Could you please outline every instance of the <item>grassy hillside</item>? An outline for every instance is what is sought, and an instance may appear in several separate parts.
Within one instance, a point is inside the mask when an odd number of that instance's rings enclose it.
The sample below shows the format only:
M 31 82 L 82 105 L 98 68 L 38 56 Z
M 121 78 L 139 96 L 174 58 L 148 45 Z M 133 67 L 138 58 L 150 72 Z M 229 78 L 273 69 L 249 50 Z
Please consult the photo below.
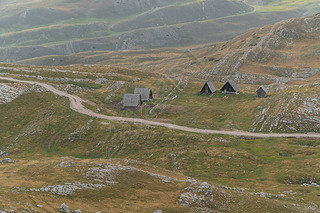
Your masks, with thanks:
M 232 212 L 253 212 L 258 209 L 262 212 L 312 212 L 318 208 L 318 188 L 310 184 L 319 184 L 318 162 L 319 158 L 319 141 L 307 139 L 271 139 L 237 138 L 218 135 L 205 135 L 193 134 L 153 127 L 111 122 L 90 118 L 71 111 L 67 100 L 43 91 L 26 93 L 8 104 L 0 104 L 1 115 L 1 143 L 0 150 L 5 151 L 16 163 L 0 164 L 1 169 L 0 176 L 1 182 L 0 209 L 24 209 L 53 212 L 64 202 L 73 210 L 80 208 L 83 212 L 92 212 L 109 210 L 113 212 L 150 212 L 160 209 L 165 212 L 195 212 L 205 210 Z M 73 92 L 79 93 L 79 89 L 74 88 Z M 205 197 L 197 199 L 189 196 Z M 6 82 L 10 86 L 18 86 Z M 71 158 L 61 158 L 68 155 Z
M 282 11 L 295 9 L 302 8 L 306 8 L 307 10 L 306 14 L 308 14 L 319 11 L 320 7 L 318 3 L 318 1 L 314 0 L 309 1 L 303 0 L 293 0 L 287 1 L 289 0 L 285 0 L 281 1 L 272 1 L 266 2 L 264 6 L 259 7 L 259 10 L 264 11 Z
M 147 76 L 144 71 L 123 69 L 114 67 L 96 66 L 77 66 L 61 67 L 59 71 L 46 67 L 40 68 L 24 67 L 12 69 L 4 65 L 1 73 L 8 73 L 16 77 L 29 80 L 37 79 L 44 82 L 58 84 L 60 89 L 72 92 L 91 102 L 85 104 L 88 108 L 105 114 L 129 117 L 135 117 L 158 120 L 193 127 L 213 129 L 233 129 L 269 132 L 316 132 L 319 127 L 317 107 L 319 98 L 317 93 L 320 89 L 315 76 L 308 78 L 308 83 L 295 83 L 293 80 L 290 86 L 279 83 L 270 84 L 268 93 L 270 97 L 265 100 L 256 98 L 256 89 L 260 86 L 260 82 L 240 83 L 241 93 L 237 95 L 226 95 L 218 93 L 212 96 L 198 95 L 205 81 L 175 73 L 175 76 L 171 74 L 163 74 L 149 71 Z M 123 108 L 121 103 L 124 93 L 132 93 L 135 87 L 151 87 L 155 95 L 155 100 L 145 104 L 140 108 L 128 111 Z M 222 80 L 224 76 L 217 77 L 214 84 L 218 90 L 223 86 Z M 76 75 L 71 71 L 76 70 Z M 264 110 L 259 110 L 260 105 Z M 24 71 L 32 69 L 32 72 Z M 299 120 L 294 119 L 299 116 Z
M 73 210 L 80 208 L 84 213 L 108 210 L 116 212 L 152 212 L 160 208 L 164 212 L 190 212 L 213 211 L 236 212 L 313 212 L 319 209 L 319 141 L 310 139 L 265 139 L 194 134 L 157 127 L 106 121 L 85 116 L 70 110 L 67 99 L 56 96 L 37 87 L 0 81 L 0 147 L 1 159 L 8 156 L 16 162 L 0 164 L 0 208 L 7 211 L 11 209 L 23 209 L 53 212 L 64 202 Z M 0 75 L 49 83 L 60 89 L 79 96 L 86 100 L 85 107 L 103 114 L 142 118 L 200 128 L 219 129 L 235 129 L 261 132 L 319 132 L 320 89 L 317 65 L 318 58 L 316 42 L 318 37 L 317 29 L 319 16 L 292 20 L 250 32 L 231 41 L 208 47 L 195 48 L 188 51 L 180 50 L 132 51 L 74 55 L 69 58 L 105 63 L 107 59 L 116 65 L 78 65 L 59 67 L 41 67 L 22 65 L 0 64 Z M 121 101 L 124 93 L 133 92 L 134 87 L 149 87 L 153 89 L 155 99 L 139 108 L 130 110 L 122 108 Z M 217 89 L 231 76 L 241 85 L 240 95 L 225 95 L 218 93 L 212 96 L 202 96 L 198 94 L 205 80 L 212 79 Z M 270 96 L 266 99 L 257 99 L 254 92 L 260 84 L 267 84 Z M 240 66 L 235 66 L 240 59 Z

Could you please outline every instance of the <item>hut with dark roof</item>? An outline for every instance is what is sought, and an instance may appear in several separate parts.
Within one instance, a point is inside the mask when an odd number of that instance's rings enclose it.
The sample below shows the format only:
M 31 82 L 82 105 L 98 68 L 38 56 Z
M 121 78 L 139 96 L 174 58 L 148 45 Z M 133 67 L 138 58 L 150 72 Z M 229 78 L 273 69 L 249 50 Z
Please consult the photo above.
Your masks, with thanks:
M 137 107 L 141 105 L 142 103 L 140 94 L 124 94 L 123 102 L 123 106 L 126 107 Z
M 221 88 L 221 91 L 225 93 L 237 93 L 240 89 L 240 88 L 236 83 L 234 80 L 231 79 L 227 81 L 225 85 Z
M 154 98 L 153 97 L 152 90 L 149 88 L 135 88 L 134 93 L 135 94 L 140 94 L 142 102 L 143 101 L 149 101 Z
M 216 89 L 213 84 L 211 80 L 210 80 L 206 82 L 203 87 L 201 91 L 200 90 L 200 94 L 212 94 L 216 92 Z
M 256 91 L 258 99 L 259 98 L 266 98 L 267 96 L 267 90 L 262 84 L 262 87 L 261 85 L 257 91 Z

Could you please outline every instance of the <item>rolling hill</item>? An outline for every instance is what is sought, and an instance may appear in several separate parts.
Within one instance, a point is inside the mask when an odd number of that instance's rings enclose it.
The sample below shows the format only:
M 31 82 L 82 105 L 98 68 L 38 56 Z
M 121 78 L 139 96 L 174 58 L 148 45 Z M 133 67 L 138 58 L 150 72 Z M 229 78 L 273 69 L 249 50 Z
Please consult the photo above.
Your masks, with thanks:
M 283 20 L 308 14 L 316 11 L 319 6 L 316 1 L 312 0 L 288 2 L 281 4 L 277 1 L 265 1 L 261 2 L 252 1 L 208 0 L 204 1 L 186 0 L 157 0 L 129 1 L 119 0 L 97 1 L 46 1 L 2 1 L 0 15 L 0 49 L 2 62 L 15 62 L 27 59 L 50 55 L 66 55 L 85 52 L 149 49 L 168 47 L 179 47 L 224 41 L 231 39 L 252 29 Z

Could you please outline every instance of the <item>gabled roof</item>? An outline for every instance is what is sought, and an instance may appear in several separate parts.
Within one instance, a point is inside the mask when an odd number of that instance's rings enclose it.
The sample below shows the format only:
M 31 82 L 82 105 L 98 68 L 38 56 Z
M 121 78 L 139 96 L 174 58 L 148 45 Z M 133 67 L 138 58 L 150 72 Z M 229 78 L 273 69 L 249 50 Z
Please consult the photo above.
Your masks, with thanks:
M 262 84 L 257 91 L 257 92 L 261 89 L 265 92 L 267 93 L 267 90 Z
M 213 84 L 211 80 L 207 81 L 206 83 L 213 94 L 216 90 L 216 89 Z
M 135 88 L 134 93 L 135 94 L 140 94 L 141 96 L 141 100 L 143 101 L 147 101 L 149 100 L 151 95 L 152 95 L 152 92 L 150 88 Z
M 126 107 L 136 107 L 140 105 L 141 103 L 141 98 L 140 94 L 124 94 L 123 102 L 123 106 Z
M 232 88 L 233 88 L 235 92 L 237 92 L 241 89 L 240 88 L 233 79 L 231 79 L 226 82 L 229 83 Z

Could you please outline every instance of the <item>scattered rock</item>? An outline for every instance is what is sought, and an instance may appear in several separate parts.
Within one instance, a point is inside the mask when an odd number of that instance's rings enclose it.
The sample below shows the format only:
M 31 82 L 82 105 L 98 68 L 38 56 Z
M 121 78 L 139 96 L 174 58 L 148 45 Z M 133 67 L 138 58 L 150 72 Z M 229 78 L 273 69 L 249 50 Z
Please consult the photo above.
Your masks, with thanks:
M 107 101 L 108 101 L 113 97 L 114 97 L 119 90 L 125 85 L 125 82 L 123 81 L 115 81 L 107 80 L 109 81 L 105 82 L 107 85 L 106 91 L 110 91 L 109 96 L 108 94 L 106 98 L 104 99 Z
M 320 187 L 320 185 L 316 183 L 310 183 L 312 184 L 304 183 L 303 182 L 303 186 L 309 186 L 316 187 Z
M 68 206 L 64 203 L 63 203 L 60 208 L 59 211 L 62 212 L 69 213 L 70 212 Z
M 95 81 L 96 84 L 103 84 L 107 82 L 107 79 L 105 78 L 97 78 Z
M 162 213 L 162 210 L 157 210 L 155 211 L 153 212 L 155 213 Z
M 48 192 L 52 194 L 65 195 L 71 195 L 78 190 L 85 189 L 89 189 L 93 190 L 94 189 L 98 189 L 103 188 L 107 186 L 106 183 L 104 184 L 82 183 L 84 182 L 76 182 L 72 183 L 66 183 L 63 185 L 55 185 L 43 187 L 39 189 L 33 188 L 30 189 L 30 191 L 39 192 Z M 111 183 L 110 181 L 109 186 Z
M 7 155 L 7 153 L 5 153 L 5 152 L 0 150 L 0 157 L 3 156 Z
M 71 211 L 74 213 L 81 213 L 83 212 L 79 209 Z
M 93 120 L 91 118 L 86 124 L 81 127 L 76 129 L 75 131 L 70 134 L 69 135 L 68 140 L 72 141 L 71 142 L 75 140 L 75 138 L 81 136 L 81 135 L 85 135 L 87 131 L 89 131 L 92 127 Z
M 278 94 L 271 97 L 266 101 L 264 109 L 257 113 L 255 120 L 252 125 L 251 131 L 255 132 L 260 132 L 264 131 L 271 132 L 277 131 L 288 132 L 317 132 L 320 127 L 320 106 L 319 104 L 320 98 L 319 94 L 314 94 L 310 95 L 306 93 L 296 92 L 291 94 L 290 90 L 295 89 L 294 87 L 290 88 L 291 89 L 281 87 L 276 89 Z
M 11 102 L 20 96 L 24 94 L 30 93 L 33 92 L 41 92 L 45 91 L 45 89 L 39 86 L 33 85 L 33 86 L 22 84 L 16 83 L 14 84 L 10 84 L 10 86 L 6 84 L 0 84 L 0 104 L 5 104 Z
M 9 86 L 5 84 L 0 84 L 0 104 L 3 104 L 8 103 L 19 97 L 22 93 L 23 95 L 24 89 L 22 88 L 14 88 L 16 87 Z
M 262 192 L 255 192 L 257 193 L 252 193 L 254 194 L 264 198 L 282 198 L 286 196 L 287 195 L 281 194 L 274 194 Z
M 9 163 L 13 163 L 16 161 L 9 159 L 11 158 L 5 158 L 2 160 L 0 160 L 0 164 Z

